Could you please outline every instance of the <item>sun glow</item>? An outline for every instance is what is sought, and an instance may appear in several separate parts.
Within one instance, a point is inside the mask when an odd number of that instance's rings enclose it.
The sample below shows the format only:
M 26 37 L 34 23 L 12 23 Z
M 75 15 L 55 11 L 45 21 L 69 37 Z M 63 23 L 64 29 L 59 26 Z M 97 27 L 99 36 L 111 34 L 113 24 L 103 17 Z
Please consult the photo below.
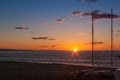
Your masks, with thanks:
M 76 47 L 75 49 L 74 47 L 73 52 L 76 53 L 77 51 Z
M 78 55 L 78 51 L 77 48 L 74 48 L 73 50 L 73 54 L 71 55 Z

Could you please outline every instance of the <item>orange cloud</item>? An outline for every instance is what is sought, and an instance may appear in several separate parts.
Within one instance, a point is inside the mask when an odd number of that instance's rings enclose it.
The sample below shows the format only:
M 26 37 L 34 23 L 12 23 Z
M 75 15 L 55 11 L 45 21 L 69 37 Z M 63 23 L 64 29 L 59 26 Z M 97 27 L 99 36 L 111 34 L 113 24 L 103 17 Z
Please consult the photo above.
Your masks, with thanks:
M 51 47 L 57 47 L 57 45 L 51 45 Z

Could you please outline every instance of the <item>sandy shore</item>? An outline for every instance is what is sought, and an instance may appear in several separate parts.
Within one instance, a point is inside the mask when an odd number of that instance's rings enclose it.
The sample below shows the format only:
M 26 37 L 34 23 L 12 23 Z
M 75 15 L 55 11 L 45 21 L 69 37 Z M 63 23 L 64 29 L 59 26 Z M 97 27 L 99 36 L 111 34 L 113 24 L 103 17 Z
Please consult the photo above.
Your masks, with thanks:
M 78 71 L 86 70 L 91 68 L 92 67 L 82 66 L 74 66 L 70 65 L 58 64 L 44 64 L 40 63 L 40 64 L 35 63 L 19 62 L 3 61 L 1 61 L 0 64 L 0 80 L 114 80 L 114 76 L 103 76 L 103 75 L 98 77 L 92 76 L 86 75 L 88 76 L 83 77 L 81 73 L 78 73 L 76 76 L 75 72 Z

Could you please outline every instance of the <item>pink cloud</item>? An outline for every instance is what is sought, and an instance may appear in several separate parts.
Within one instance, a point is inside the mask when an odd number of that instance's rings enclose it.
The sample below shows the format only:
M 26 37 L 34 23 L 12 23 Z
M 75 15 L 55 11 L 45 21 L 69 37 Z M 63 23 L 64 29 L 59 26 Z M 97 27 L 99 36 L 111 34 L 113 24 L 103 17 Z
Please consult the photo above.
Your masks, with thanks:
M 62 19 L 57 19 L 56 22 L 59 23 L 63 23 L 65 21 Z
M 79 11 L 74 11 L 76 12 L 72 12 L 72 16 L 80 16 L 81 12 Z

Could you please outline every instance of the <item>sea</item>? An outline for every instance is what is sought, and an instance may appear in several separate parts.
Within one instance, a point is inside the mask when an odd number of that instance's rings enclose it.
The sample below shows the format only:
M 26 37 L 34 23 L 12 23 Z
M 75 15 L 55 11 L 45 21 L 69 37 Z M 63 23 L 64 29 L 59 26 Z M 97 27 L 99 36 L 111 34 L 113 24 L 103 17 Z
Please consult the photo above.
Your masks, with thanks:
M 99 67 L 111 67 L 111 62 L 113 62 L 113 66 L 116 67 L 120 67 L 120 51 L 113 51 L 113 55 L 112 58 L 113 58 L 111 61 L 111 52 L 109 51 L 94 51 L 93 54 L 93 58 L 92 56 L 92 52 L 90 51 L 79 51 L 76 53 L 75 53 L 71 51 L 61 51 L 47 50 L 35 51 L 29 50 L 31 51 L 19 50 L 0 50 L 0 61 L 9 61 L 24 62 L 39 63 L 43 63 L 58 64 L 63 64 L 76 65 L 91 66 L 92 64 L 92 57 L 93 59 L 93 65 Z

